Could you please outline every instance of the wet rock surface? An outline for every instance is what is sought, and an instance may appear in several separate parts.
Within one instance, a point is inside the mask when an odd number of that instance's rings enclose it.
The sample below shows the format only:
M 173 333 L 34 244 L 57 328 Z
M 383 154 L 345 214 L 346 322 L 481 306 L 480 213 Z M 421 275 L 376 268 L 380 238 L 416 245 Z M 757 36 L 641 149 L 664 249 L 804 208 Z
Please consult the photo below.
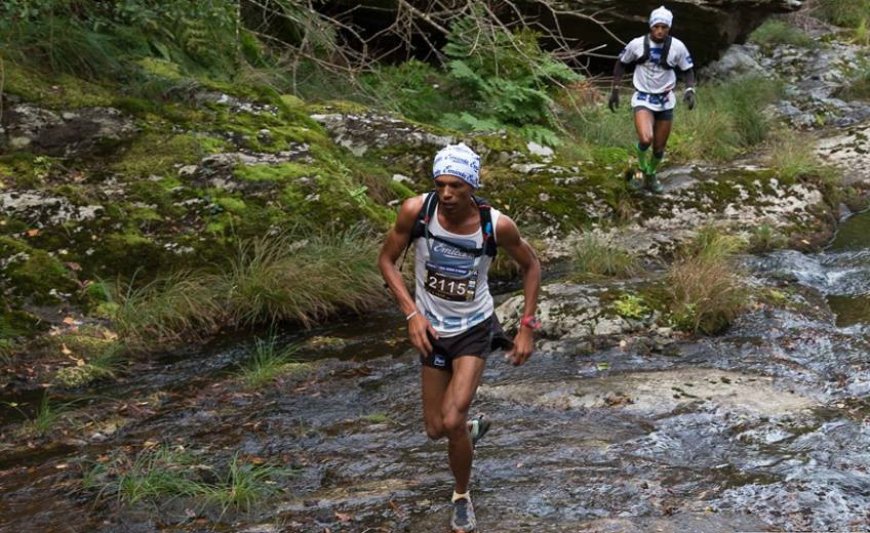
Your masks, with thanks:
M 561 310 L 547 315 L 535 356 L 524 367 L 511 367 L 496 353 L 491 356 L 471 414 L 484 413 L 494 424 L 477 448 L 472 489 L 481 531 L 703 531 L 862 530 L 870 519 L 870 475 L 866 470 L 870 440 L 870 360 L 870 319 L 842 328 L 825 302 L 826 281 L 839 279 L 829 251 L 815 256 L 785 251 L 745 259 L 755 283 L 782 290 L 789 302 L 775 307 L 760 305 L 740 318 L 724 335 L 699 340 L 612 320 L 607 328 L 587 327 L 605 314 L 596 289 L 556 282 L 545 287 L 542 309 Z M 446 531 L 451 485 L 444 442 L 430 442 L 423 433 L 419 401 L 419 368 L 416 356 L 407 349 L 402 317 L 387 313 L 347 326 L 316 332 L 305 349 L 310 362 L 255 390 L 244 387 L 232 372 L 249 347 L 235 344 L 130 371 L 143 377 L 100 391 L 102 399 L 68 417 L 104 421 L 35 456 L 20 447 L 6 448 L 0 467 L 4 527 L 54 527 L 72 513 L 82 513 L 84 530 L 99 531 L 162 529 L 172 531 L 198 531 L 186 513 L 238 531 Z M 207 454 L 209 463 L 228 461 L 234 452 L 292 469 L 292 475 L 281 481 L 281 494 L 250 513 L 212 513 L 188 503 L 160 507 L 159 516 L 147 512 L 147 505 L 121 506 L 80 487 L 84 472 L 108 454 L 140 449 L 143 442 L 162 442 Z M 498 311 L 509 325 L 516 301 L 508 296 Z M 870 293 L 870 278 L 859 276 L 848 285 Z M 40 511 L 31 509 L 38 493 Z

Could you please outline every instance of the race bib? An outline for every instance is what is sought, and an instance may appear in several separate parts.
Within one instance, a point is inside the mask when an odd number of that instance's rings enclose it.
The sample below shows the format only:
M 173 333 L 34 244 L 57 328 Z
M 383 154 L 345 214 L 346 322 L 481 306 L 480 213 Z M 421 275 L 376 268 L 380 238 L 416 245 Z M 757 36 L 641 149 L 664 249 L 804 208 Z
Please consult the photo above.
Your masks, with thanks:
M 426 291 L 434 296 L 451 301 L 474 301 L 478 275 L 477 270 L 436 264 L 427 261 L 425 287 Z

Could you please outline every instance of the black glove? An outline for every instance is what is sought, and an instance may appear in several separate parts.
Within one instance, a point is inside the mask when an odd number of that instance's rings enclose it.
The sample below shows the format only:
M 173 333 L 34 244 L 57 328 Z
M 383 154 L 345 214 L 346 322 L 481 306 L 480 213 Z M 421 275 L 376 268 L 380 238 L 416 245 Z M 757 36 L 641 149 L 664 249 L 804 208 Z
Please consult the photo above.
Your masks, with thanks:
M 686 104 L 689 110 L 694 109 L 696 102 L 694 89 L 689 88 L 684 92 L 683 100 Z
M 619 105 L 619 94 L 618 89 L 614 88 L 611 92 L 610 97 L 608 101 L 608 106 L 611 111 L 615 112 Z

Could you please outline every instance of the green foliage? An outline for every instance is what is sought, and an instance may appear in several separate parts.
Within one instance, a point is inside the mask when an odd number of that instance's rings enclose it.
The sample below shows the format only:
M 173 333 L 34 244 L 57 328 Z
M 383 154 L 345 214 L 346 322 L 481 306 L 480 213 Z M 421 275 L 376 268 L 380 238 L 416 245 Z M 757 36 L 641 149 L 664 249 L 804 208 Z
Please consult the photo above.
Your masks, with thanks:
M 325 233 L 303 239 L 293 235 L 253 239 L 240 247 L 224 277 L 232 323 L 242 325 L 292 320 L 311 325 L 318 319 L 341 309 L 360 310 L 368 308 L 384 300 L 380 277 L 375 267 L 378 244 L 360 228 L 343 232 Z
M 85 489 L 99 489 L 99 494 L 115 494 L 120 501 L 129 504 L 140 502 L 163 503 L 178 497 L 185 498 L 205 504 L 218 504 L 224 512 L 231 507 L 238 510 L 250 511 L 254 505 L 280 492 L 279 480 L 291 474 L 290 470 L 243 460 L 237 453 L 231 458 L 224 471 L 202 463 L 198 456 L 181 448 L 160 447 L 143 449 L 134 459 L 123 456 L 116 457 L 109 463 L 97 464 L 83 475 Z
M 824 175 L 828 171 L 826 166 L 820 161 L 812 147 L 814 146 L 815 140 L 811 134 L 798 132 L 787 129 L 776 131 L 769 143 L 768 156 L 770 167 L 776 170 L 781 180 L 787 183 L 792 183 L 797 179 Z
M 771 128 L 772 118 L 762 110 L 777 99 L 782 90 L 780 82 L 760 77 L 751 77 L 724 83 L 707 85 L 698 90 L 698 109 L 693 111 L 681 110 L 675 125 L 669 148 L 675 158 L 681 160 L 727 160 L 765 140 Z
M 666 277 L 667 309 L 671 324 L 676 328 L 693 333 L 715 334 L 727 327 L 745 306 L 746 292 L 740 281 L 732 256 L 743 245 L 734 237 L 724 235 L 710 226 L 699 231 L 695 239 L 685 244 L 678 259 L 669 267 Z
M 443 89 L 443 74 L 434 67 L 417 60 L 410 60 L 395 66 L 382 67 L 365 76 L 364 83 L 371 88 L 372 93 L 378 95 L 377 99 L 385 108 L 399 113 L 411 119 L 423 122 L 436 123 L 441 117 L 442 113 L 451 108 L 454 103 L 448 92 Z
M 135 503 L 141 500 L 152 500 L 182 496 L 189 497 L 205 493 L 208 489 L 207 483 L 191 478 L 191 466 L 195 464 L 195 460 L 190 454 L 180 450 L 174 450 L 164 447 L 143 450 L 132 462 L 120 461 L 114 466 L 118 473 L 117 479 L 104 488 L 116 493 L 120 500 L 127 503 Z
M 17 403 L 11 402 L 7 402 L 8 405 L 26 417 L 26 419 L 20 429 L 20 433 L 25 436 L 35 436 L 42 437 L 47 435 L 55 429 L 62 416 L 63 412 L 71 403 L 61 404 L 53 404 L 49 398 L 48 394 L 44 394 L 41 399 L 36 411 L 32 417 L 26 415 L 26 414 Z
M 838 92 L 838 97 L 848 100 L 870 100 L 870 61 L 865 61 L 859 65 L 857 75 L 850 81 L 848 85 Z
M 812 3 L 816 9 L 815 14 L 823 19 L 840 26 L 855 28 L 863 23 L 866 24 L 868 18 L 870 18 L 870 0 L 816 0 Z
M 585 147 L 586 159 L 607 164 L 612 164 L 625 161 L 629 153 L 628 149 L 620 150 L 614 159 L 608 152 L 605 147 L 631 147 L 635 136 L 633 123 L 627 113 L 620 112 L 612 113 L 604 106 L 597 105 L 582 107 L 566 113 L 563 120 L 566 129 L 578 143 Z
M 118 78 L 128 71 L 125 60 L 152 56 L 181 63 L 193 68 L 210 69 L 215 72 L 231 72 L 238 59 L 238 3 L 231 0 L 200 2 L 189 0 L 123 0 L 116 2 L 91 2 L 80 0 L 43 0 L 36 2 L 25 0 L 5 0 L 0 7 L 0 37 L 9 56 L 23 63 L 48 67 L 55 72 L 63 72 L 90 78 Z
M 141 287 L 119 282 L 114 289 L 113 299 L 118 305 L 114 320 L 114 325 L 122 339 L 132 348 L 146 349 L 162 342 L 176 342 L 186 338 L 201 338 L 213 333 L 225 315 L 219 295 L 215 293 L 216 282 L 210 275 L 195 275 L 190 272 L 179 272 L 170 276 L 159 278 Z
M 227 471 L 220 482 L 209 487 L 205 494 L 206 502 L 217 504 L 225 511 L 229 507 L 249 512 L 257 503 L 279 495 L 282 491 L 277 480 L 287 476 L 289 472 L 285 469 L 273 466 L 243 462 L 237 453 L 229 463 Z
M 284 321 L 297 321 L 307 326 L 328 315 L 343 310 L 357 311 L 370 308 L 384 301 L 380 275 L 375 267 L 378 243 L 360 228 L 315 235 L 286 234 L 244 240 L 229 263 L 216 271 L 180 271 L 137 287 L 132 283 L 119 283 L 113 290 L 112 300 L 118 304 L 113 320 L 119 335 L 131 349 L 151 350 L 160 344 L 207 337 L 222 327 L 240 327 Z
M 630 277 L 640 272 L 640 263 L 637 257 L 623 249 L 603 241 L 593 234 L 585 234 L 573 249 L 573 268 L 575 273 L 582 278 L 592 276 L 623 277 Z
M 750 236 L 747 251 L 754 253 L 765 253 L 783 247 L 787 244 L 787 240 L 784 236 L 777 232 L 775 228 L 768 224 L 764 223 L 752 229 Z
M 246 385 L 253 388 L 259 387 L 274 380 L 279 375 L 288 369 L 290 365 L 294 364 L 293 356 L 298 350 L 298 346 L 292 345 L 280 349 L 277 345 L 278 341 L 274 336 L 267 339 L 256 339 L 253 355 L 241 365 L 241 376 Z
M 639 319 L 643 318 L 649 314 L 651 310 L 646 304 L 642 296 L 628 293 L 625 293 L 617 300 L 613 302 L 613 308 L 620 317 L 631 319 Z
M 760 45 L 765 46 L 784 44 L 806 47 L 813 47 L 815 42 L 809 35 L 800 29 L 780 19 L 770 19 L 765 22 L 750 35 L 749 40 Z
M 441 125 L 454 128 L 491 131 L 506 126 L 518 127 L 530 139 L 552 143 L 555 137 L 550 133 L 556 126 L 550 91 L 561 83 L 579 80 L 583 78 L 540 48 L 535 33 L 527 30 L 511 33 L 501 28 L 482 24 L 477 19 L 468 18 L 453 24 L 444 51 L 450 60 L 447 64 L 447 77 L 458 89 L 456 96 L 463 104 L 464 111 L 448 113 L 441 120 Z
M 70 352 L 70 356 L 76 361 L 75 366 L 62 367 L 58 370 L 52 380 L 54 384 L 64 387 L 79 387 L 100 379 L 115 378 L 122 362 L 122 346 L 107 340 L 102 341 L 81 335 L 76 336 L 66 336 L 66 341 L 61 345 L 61 349 Z

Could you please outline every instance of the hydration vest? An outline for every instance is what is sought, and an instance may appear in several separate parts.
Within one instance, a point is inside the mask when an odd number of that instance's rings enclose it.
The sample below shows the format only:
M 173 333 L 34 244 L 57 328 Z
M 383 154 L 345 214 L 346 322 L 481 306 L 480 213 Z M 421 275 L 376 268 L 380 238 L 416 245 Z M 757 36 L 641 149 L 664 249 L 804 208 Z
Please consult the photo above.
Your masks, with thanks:
M 661 59 L 656 63 L 666 69 L 672 70 L 676 67 L 668 62 L 669 53 L 671 46 L 672 38 L 669 34 L 665 39 L 661 51 Z M 650 61 L 650 57 L 651 39 L 648 33 L 644 39 L 644 53 L 637 60 L 633 62 L 634 65 L 638 65 Z
M 472 197 L 479 210 L 483 244 L 482 248 L 465 248 L 445 239 L 429 233 L 428 225 L 434 215 L 438 200 L 438 194 L 430 191 L 425 198 L 423 207 L 418 214 L 416 221 L 412 229 L 407 247 L 416 239 L 420 237 L 430 238 L 436 241 L 448 243 L 464 252 L 477 257 L 484 255 L 495 258 L 497 251 L 497 246 L 494 236 L 494 229 L 492 223 L 491 207 L 486 200 L 477 196 Z

